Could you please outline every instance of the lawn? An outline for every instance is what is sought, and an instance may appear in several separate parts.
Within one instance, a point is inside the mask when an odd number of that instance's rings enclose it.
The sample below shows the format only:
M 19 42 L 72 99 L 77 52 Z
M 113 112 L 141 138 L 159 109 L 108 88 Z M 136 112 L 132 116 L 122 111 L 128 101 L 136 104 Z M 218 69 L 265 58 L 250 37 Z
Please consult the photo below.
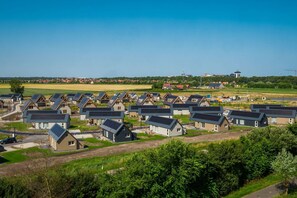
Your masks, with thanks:
M 247 126 L 242 126 L 232 125 L 229 131 L 230 132 L 237 132 L 246 131 L 250 131 L 254 129 L 255 129 L 255 127 Z
M 81 132 L 88 131 L 98 131 L 99 129 L 99 127 L 97 126 L 87 125 L 87 121 L 85 120 L 81 120 L 78 118 L 71 118 L 70 125 L 69 129 L 72 130 L 80 130 Z
M 18 131 L 29 131 L 30 124 L 25 123 L 21 122 L 13 122 L 9 123 L 5 123 L 3 128 L 2 126 L 2 129 L 6 130 L 15 131 L 13 130 Z
M 187 129 L 186 133 L 187 132 L 184 136 L 187 137 L 192 137 L 201 135 L 212 134 L 216 132 L 210 132 L 206 130 L 191 129 Z
M 190 115 L 174 115 L 173 118 L 178 119 L 181 124 L 187 124 L 193 122 L 191 121 L 190 120 Z
M 127 115 L 124 117 L 124 122 L 127 122 L 133 125 L 134 126 L 149 126 L 144 122 L 140 122 L 138 119 L 138 117 L 134 118 L 135 117 L 131 117 Z
M 77 170 L 83 171 L 85 170 L 86 171 L 95 173 L 104 172 L 121 168 L 127 161 L 127 160 L 131 158 L 135 153 L 129 153 L 127 154 L 122 154 L 110 156 L 102 157 L 96 157 L 84 159 L 77 160 L 64 164 L 61 168 L 69 173 L 73 172 L 77 172 Z
M 102 148 L 104 147 L 111 146 L 115 145 L 115 144 L 109 141 L 101 140 L 100 140 L 96 138 L 86 138 L 82 140 L 82 143 L 88 147 L 90 149 Z
M 5 164 L 15 163 L 25 161 L 31 159 L 43 157 L 46 157 L 54 155 L 54 153 L 47 149 L 41 149 L 37 147 L 34 147 L 30 148 L 19 150 L 9 152 L 1 153 L 0 154 L 4 159 L 6 161 L 2 161 L 3 162 L 5 162 Z M 1 161 L 0 160 L 0 165 L 1 163 Z M 1 158 L 0 159 L 1 160 Z
M 252 181 L 245 185 L 241 188 L 238 190 L 231 193 L 224 198 L 235 198 L 242 197 L 246 195 L 250 194 L 257 191 L 269 186 L 277 183 L 281 181 L 280 177 L 273 174 L 271 174 L 264 178 Z
M 154 134 L 138 133 L 137 136 L 138 140 L 135 141 L 138 142 L 142 142 L 146 141 L 159 140 L 166 139 L 167 137 L 160 135 Z

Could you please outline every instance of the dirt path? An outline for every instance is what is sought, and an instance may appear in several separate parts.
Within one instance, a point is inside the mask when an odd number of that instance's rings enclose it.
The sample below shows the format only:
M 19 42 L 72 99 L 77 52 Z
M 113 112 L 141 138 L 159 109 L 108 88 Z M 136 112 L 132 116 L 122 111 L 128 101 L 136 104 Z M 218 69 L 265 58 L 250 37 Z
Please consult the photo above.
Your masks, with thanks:
M 122 144 L 115 146 L 108 147 L 82 152 L 67 155 L 63 156 L 59 156 L 53 157 L 36 159 L 18 163 L 8 165 L 1 167 L 0 165 L 0 176 L 17 175 L 30 172 L 30 171 L 47 167 L 51 167 L 57 165 L 80 159 L 101 156 L 106 156 L 124 153 L 134 152 L 150 148 L 155 148 L 163 144 L 168 142 L 173 139 L 178 139 L 184 142 L 189 143 L 194 143 L 215 141 L 237 139 L 242 135 L 246 135 L 248 132 L 229 132 L 227 133 L 223 133 L 204 135 L 193 137 L 181 137 L 169 138 L 162 140 L 132 143 Z

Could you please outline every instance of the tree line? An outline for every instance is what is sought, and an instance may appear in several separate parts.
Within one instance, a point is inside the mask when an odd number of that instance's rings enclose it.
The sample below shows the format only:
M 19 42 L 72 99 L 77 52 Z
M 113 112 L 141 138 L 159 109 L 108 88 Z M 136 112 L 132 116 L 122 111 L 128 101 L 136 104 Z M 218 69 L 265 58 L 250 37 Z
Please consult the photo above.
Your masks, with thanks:
M 136 154 L 123 165 L 123 167 L 113 174 L 101 173 L 95 174 L 92 172 L 78 170 L 70 173 L 61 169 L 46 171 L 19 177 L 7 178 L 0 179 L 0 196 L 3 197 L 222 197 L 237 189 L 252 180 L 264 177 L 270 174 L 279 167 L 284 168 L 279 164 L 284 159 L 278 154 L 284 150 L 292 155 L 290 159 L 297 154 L 297 124 L 284 128 L 275 128 L 269 127 L 256 129 L 247 135 L 242 137 L 238 140 L 224 141 L 220 143 L 213 143 L 203 148 L 197 148 L 193 145 L 174 140 L 167 144 L 163 145 L 158 148 L 149 150 Z
M 112 84 L 116 83 L 121 84 L 153 84 L 153 88 L 162 88 L 163 83 L 169 82 L 175 84 L 188 84 L 193 87 L 206 86 L 213 82 L 224 82 L 231 87 L 237 85 L 242 87 L 255 88 L 288 88 L 297 89 L 297 76 L 267 76 L 259 77 L 255 76 L 251 77 L 244 77 L 236 78 L 231 76 L 225 75 L 227 76 L 211 76 L 207 77 L 197 76 L 177 76 L 167 77 L 163 76 L 139 77 L 135 77 L 131 78 L 127 77 L 105 78 L 100 78 L 103 82 L 95 82 L 95 84 Z M 49 83 L 63 83 L 57 79 L 60 78 L 39 78 L 35 77 L 33 78 L 18 78 L 22 83 L 30 82 L 31 83 L 39 83 L 39 80 L 45 79 L 54 80 Z M 16 78 L 0 78 L 0 83 L 7 83 L 11 80 Z M 77 80 L 71 83 L 79 83 Z

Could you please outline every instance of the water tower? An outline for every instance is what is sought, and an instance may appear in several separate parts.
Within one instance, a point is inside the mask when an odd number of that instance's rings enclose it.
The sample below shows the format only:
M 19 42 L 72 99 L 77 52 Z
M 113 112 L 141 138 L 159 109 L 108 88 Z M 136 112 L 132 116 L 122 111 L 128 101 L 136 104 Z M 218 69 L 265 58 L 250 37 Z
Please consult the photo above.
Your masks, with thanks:
M 237 71 L 234 72 L 235 76 L 235 78 L 239 78 L 241 73 L 241 72 L 237 70 Z

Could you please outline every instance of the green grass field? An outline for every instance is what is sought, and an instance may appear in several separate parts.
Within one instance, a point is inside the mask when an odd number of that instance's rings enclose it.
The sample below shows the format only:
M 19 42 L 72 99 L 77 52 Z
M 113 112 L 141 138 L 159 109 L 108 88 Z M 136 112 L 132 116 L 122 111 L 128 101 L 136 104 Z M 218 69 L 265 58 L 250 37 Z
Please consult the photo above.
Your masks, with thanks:
M 194 121 L 190 121 L 190 115 L 174 115 L 173 118 L 178 119 L 178 121 L 182 124 L 186 124 L 191 123 Z
M 97 173 L 104 172 L 121 168 L 127 160 L 131 158 L 135 153 L 130 153 L 126 154 L 122 154 L 104 157 L 98 157 L 83 159 L 78 160 L 62 165 L 62 170 L 64 170 L 71 174 L 73 172 L 77 172 L 77 170 L 84 171 L 84 170 L 90 172 Z
M 111 146 L 115 145 L 114 143 L 107 141 L 101 140 L 94 138 L 85 138 L 87 139 L 83 139 L 82 142 L 82 143 L 88 147 L 88 149 L 92 149 L 101 148 L 109 146 Z
M 9 164 L 14 163 L 25 161 L 31 159 L 43 157 L 53 156 L 54 154 L 54 153 L 47 149 L 41 149 L 36 147 L 32 147 L 32 148 L 25 149 L 8 152 L 2 153 L 0 155 L 1 156 L 5 159 L 5 164 Z M 1 160 L 1 157 L 0 159 Z M 1 164 L 1 161 L 0 162 Z
M 21 122 L 13 122 L 9 123 L 5 123 L 3 128 L 2 126 L 2 129 L 7 130 L 14 131 L 14 129 L 17 131 L 29 131 L 30 124 L 28 124 Z
M 70 125 L 69 129 L 72 130 L 80 130 L 81 132 L 88 131 L 95 131 L 99 129 L 99 127 L 97 126 L 87 125 L 87 121 L 83 120 L 81 120 L 78 118 L 71 118 Z
M 202 135 L 210 134 L 214 134 L 216 132 L 211 132 L 204 130 L 192 129 L 188 129 L 187 132 L 188 133 L 183 136 L 188 137 L 192 137 Z
M 252 181 L 245 185 L 241 188 L 238 190 L 231 193 L 227 196 L 224 198 L 235 198 L 242 197 L 246 195 L 250 194 L 257 191 L 269 186 L 277 183 L 281 181 L 280 177 L 277 176 L 273 174 L 261 179 Z

